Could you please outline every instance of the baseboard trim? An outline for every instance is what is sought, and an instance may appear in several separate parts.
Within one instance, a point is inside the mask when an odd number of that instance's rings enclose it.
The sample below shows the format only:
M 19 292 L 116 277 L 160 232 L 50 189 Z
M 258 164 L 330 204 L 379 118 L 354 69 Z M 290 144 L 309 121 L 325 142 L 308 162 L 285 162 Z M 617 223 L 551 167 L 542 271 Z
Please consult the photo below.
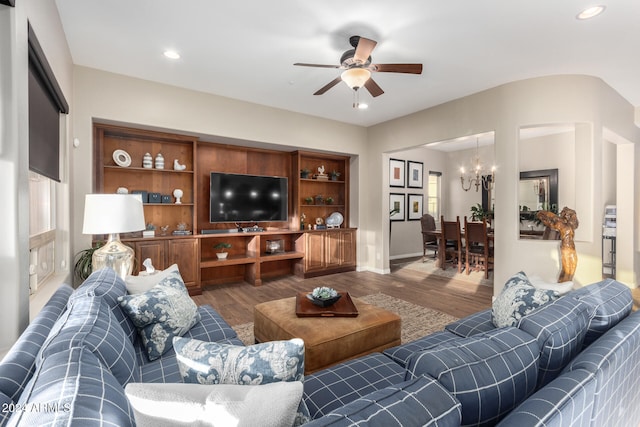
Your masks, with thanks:
M 357 271 L 360 272 L 373 272 L 373 273 L 385 275 L 386 274 L 390 274 L 390 272 L 391 272 L 389 268 L 385 269 L 369 268 L 358 268 Z
M 408 254 L 394 255 L 389 257 L 390 260 L 400 259 L 407 258 L 416 257 L 420 257 L 424 255 L 421 253 L 412 253 Z

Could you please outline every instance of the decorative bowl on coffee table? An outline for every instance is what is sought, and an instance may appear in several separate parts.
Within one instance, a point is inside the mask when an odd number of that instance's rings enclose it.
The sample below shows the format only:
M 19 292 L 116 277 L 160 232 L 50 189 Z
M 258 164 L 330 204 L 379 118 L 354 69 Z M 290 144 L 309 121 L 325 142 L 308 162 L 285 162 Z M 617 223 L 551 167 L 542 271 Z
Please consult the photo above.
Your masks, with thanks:
M 328 307 L 334 304 L 341 298 L 340 294 L 334 297 L 326 299 L 316 298 L 311 295 L 312 294 L 307 294 L 307 298 L 314 304 L 323 308 Z
M 342 296 L 335 290 L 331 288 L 325 287 L 317 287 L 311 293 L 307 294 L 307 298 L 314 304 L 321 307 L 328 307 L 336 303 Z

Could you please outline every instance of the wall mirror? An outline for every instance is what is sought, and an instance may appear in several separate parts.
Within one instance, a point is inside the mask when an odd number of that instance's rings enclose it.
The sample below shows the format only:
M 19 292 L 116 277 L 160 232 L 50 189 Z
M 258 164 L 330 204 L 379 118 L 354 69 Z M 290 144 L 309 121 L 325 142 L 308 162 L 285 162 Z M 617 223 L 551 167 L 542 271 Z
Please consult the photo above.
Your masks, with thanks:
M 542 170 L 526 171 L 520 172 L 520 177 L 518 189 L 520 223 L 526 227 L 520 227 L 520 238 L 543 238 L 544 232 L 544 226 L 536 219 L 536 213 L 541 210 L 549 210 L 554 212 L 558 212 L 558 169 L 550 169 L 548 170 Z
M 520 239 L 545 239 L 554 238 L 554 235 L 545 234 L 545 227 L 536 217 L 536 213 L 541 210 L 549 210 L 557 212 L 564 206 L 573 206 L 575 202 L 575 149 L 576 127 L 574 123 L 524 127 L 520 129 L 519 147 L 519 176 L 518 195 L 519 235 Z
M 520 178 L 518 190 L 519 194 L 519 208 L 520 212 L 544 210 L 558 211 L 558 169 L 549 169 L 547 170 L 542 170 L 526 171 L 520 172 Z

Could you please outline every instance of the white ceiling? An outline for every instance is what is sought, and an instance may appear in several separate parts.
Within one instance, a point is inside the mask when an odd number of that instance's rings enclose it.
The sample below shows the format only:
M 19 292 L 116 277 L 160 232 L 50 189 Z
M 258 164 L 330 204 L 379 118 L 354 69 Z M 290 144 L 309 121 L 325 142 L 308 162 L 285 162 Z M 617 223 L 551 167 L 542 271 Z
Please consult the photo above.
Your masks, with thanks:
M 56 0 L 73 59 L 75 64 L 363 126 L 369 126 L 509 82 L 538 76 L 558 74 L 586 74 L 600 77 L 636 107 L 640 103 L 640 0 L 609 0 L 605 13 L 589 21 L 578 21 L 575 17 L 579 11 L 594 4 L 591 0 L 352 0 L 348 1 L 254 0 L 214 1 L 208 0 Z M 359 35 L 379 41 L 372 55 L 374 63 L 424 63 L 422 75 L 374 73 L 375 80 L 386 93 L 374 99 L 363 89 L 359 100 L 370 105 L 368 110 L 352 109 L 352 91 L 342 82 L 320 97 L 311 94 L 339 75 L 341 70 L 292 66 L 296 62 L 338 64 L 341 54 L 350 48 L 348 40 L 351 35 Z M 162 55 L 166 48 L 180 52 L 181 59 L 170 61 Z

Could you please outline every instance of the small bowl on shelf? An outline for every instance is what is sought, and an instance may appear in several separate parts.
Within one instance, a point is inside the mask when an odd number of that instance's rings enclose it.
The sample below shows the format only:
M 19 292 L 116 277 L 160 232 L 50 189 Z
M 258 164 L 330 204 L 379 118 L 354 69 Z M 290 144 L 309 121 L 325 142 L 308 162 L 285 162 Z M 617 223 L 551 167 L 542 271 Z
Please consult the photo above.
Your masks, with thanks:
M 320 287 L 314 289 L 312 293 L 307 294 L 307 298 L 315 305 L 324 308 L 328 307 L 334 304 L 340 299 L 342 295 L 338 293 L 334 289 L 325 287 Z

